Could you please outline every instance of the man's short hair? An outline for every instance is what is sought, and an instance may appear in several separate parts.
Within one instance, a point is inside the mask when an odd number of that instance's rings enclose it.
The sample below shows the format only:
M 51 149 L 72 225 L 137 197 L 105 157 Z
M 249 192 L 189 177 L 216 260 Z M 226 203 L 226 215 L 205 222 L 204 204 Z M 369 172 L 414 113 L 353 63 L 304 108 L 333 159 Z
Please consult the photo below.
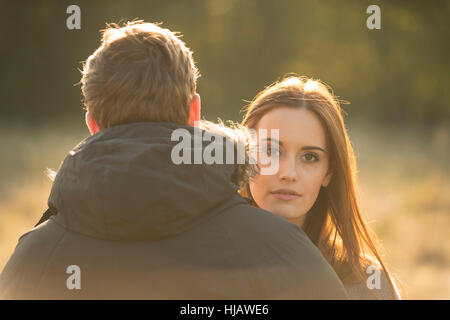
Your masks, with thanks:
M 199 75 L 193 59 L 191 50 L 179 39 L 178 34 L 152 23 L 143 23 L 143 21 L 133 21 L 125 24 L 121 27 L 116 24 L 107 25 L 106 29 L 102 31 L 102 44 L 86 61 L 83 68 L 81 81 L 85 107 L 92 115 L 101 129 L 125 123 L 150 121 L 161 122 L 171 122 L 185 125 L 188 121 L 191 101 L 196 91 L 196 81 Z

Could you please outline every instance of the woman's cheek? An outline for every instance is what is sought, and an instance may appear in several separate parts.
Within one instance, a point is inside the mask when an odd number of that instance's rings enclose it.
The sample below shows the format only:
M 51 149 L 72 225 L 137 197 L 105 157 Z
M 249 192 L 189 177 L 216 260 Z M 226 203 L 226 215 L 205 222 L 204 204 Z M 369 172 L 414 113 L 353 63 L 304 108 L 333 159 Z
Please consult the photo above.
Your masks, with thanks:
M 314 183 L 308 190 L 306 197 L 306 202 L 305 207 L 306 205 L 306 211 L 309 211 L 313 206 L 316 201 L 319 194 L 320 190 L 321 183 L 317 182 L 319 183 Z
M 265 200 L 265 197 L 267 193 L 266 190 L 268 189 L 268 185 L 269 181 L 267 181 L 267 176 L 261 175 L 257 175 L 254 179 L 250 184 L 250 191 L 253 198 L 257 204 L 258 206 L 262 206 Z

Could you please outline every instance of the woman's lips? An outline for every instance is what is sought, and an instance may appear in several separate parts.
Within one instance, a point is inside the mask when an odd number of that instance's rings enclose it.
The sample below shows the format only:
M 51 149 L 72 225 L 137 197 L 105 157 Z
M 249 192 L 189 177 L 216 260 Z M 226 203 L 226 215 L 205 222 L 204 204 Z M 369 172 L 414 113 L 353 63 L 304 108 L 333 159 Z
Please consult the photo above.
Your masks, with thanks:
M 298 198 L 301 196 L 290 194 L 274 193 L 273 192 L 274 197 L 275 197 L 282 200 L 293 200 Z
M 271 192 L 272 195 L 278 199 L 283 200 L 292 200 L 296 199 L 300 197 L 300 195 L 295 192 L 291 190 L 277 190 L 273 192 Z

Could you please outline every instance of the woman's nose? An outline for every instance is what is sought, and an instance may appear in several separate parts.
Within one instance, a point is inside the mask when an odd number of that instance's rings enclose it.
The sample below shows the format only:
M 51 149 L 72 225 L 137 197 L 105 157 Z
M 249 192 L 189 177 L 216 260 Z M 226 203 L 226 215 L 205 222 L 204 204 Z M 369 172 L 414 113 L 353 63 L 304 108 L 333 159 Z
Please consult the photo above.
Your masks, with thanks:
M 297 179 L 297 171 L 295 159 L 294 157 L 285 157 L 285 159 L 280 159 L 278 175 L 280 180 L 292 181 L 296 181 Z

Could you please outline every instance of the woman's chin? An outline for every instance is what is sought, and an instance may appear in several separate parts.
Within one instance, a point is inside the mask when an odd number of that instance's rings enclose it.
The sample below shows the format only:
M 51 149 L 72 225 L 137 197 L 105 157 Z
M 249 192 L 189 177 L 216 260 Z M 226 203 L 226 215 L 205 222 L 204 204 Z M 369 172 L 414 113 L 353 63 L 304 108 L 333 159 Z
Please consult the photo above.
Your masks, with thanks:
M 272 206 L 268 209 L 265 209 L 281 217 L 290 221 L 296 221 L 301 220 L 304 215 L 300 209 L 297 209 L 289 205 L 285 204 L 279 204 Z

